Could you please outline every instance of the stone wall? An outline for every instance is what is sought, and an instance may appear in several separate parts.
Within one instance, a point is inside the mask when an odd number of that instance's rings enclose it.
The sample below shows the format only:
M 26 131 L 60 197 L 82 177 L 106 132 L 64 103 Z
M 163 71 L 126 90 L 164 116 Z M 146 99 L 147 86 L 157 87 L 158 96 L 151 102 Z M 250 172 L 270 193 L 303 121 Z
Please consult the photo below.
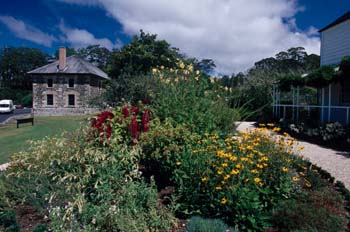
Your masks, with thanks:
M 60 115 L 83 114 L 97 110 L 88 107 L 87 103 L 90 98 L 101 96 L 101 87 L 99 78 L 88 75 L 70 75 L 57 73 L 59 74 L 52 75 L 34 76 L 33 79 L 33 108 L 36 113 L 42 115 Z M 71 94 L 75 96 L 75 105 L 68 105 L 68 97 Z M 53 105 L 47 105 L 47 94 L 53 94 Z M 69 79 L 74 79 L 74 87 L 69 87 Z M 48 87 L 48 79 L 52 79 L 53 83 L 52 87 Z
M 34 112 L 34 116 L 56 116 L 73 115 L 77 115 L 92 114 L 97 113 L 101 110 L 94 108 L 40 108 L 33 110 Z

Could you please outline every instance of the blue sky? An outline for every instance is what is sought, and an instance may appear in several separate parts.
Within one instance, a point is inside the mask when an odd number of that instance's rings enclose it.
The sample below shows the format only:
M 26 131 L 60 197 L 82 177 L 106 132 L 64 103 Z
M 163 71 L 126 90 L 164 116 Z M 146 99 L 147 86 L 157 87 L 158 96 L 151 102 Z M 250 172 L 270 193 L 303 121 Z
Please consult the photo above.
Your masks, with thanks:
M 2 0 L 0 10 L 0 46 L 23 46 L 39 48 L 49 54 L 53 54 L 58 46 L 84 47 L 90 44 L 100 44 L 110 49 L 117 48 L 129 42 L 133 35 L 141 29 L 151 33 L 158 34 L 159 38 L 165 39 L 188 55 L 200 58 L 212 58 L 216 63 L 220 72 L 225 73 L 243 71 L 252 66 L 254 62 L 262 58 L 272 56 L 278 52 L 293 46 L 304 46 L 309 53 L 319 53 L 319 40 L 317 30 L 327 25 L 350 9 L 347 0 L 199 0 L 106 0 Z

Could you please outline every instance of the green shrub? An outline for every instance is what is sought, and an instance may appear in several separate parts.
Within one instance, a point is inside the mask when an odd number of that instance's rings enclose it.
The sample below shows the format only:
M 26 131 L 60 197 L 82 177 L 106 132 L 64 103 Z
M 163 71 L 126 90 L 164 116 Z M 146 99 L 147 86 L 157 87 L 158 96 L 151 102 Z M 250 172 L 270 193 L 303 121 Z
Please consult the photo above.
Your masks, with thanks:
M 14 224 L 10 226 L 5 228 L 4 231 L 5 232 L 19 232 L 20 230 L 20 228 L 18 224 Z
M 87 133 L 81 130 L 79 135 L 68 135 L 64 137 L 48 138 L 34 143 L 30 149 L 15 156 L 10 167 L 6 172 L 9 177 L 5 180 L 12 185 L 10 191 L 14 197 L 29 204 L 35 205 L 38 210 L 48 214 L 51 221 L 50 228 L 55 231 L 66 231 L 70 229 L 88 231 L 169 231 L 175 221 L 169 209 L 159 207 L 157 203 L 157 194 L 154 184 L 149 185 L 142 180 L 138 168 L 140 156 L 140 151 L 138 147 L 133 147 L 123 144 L 117 139 L 111 138 L 109 146 L 98 146 L 92 141 L 87 141 L 84 137 Z
M 15 102 L 13 103 L 17 105 L 19 104 L 27 107 L 31 107 L 32 105 L 32 91 L 28 90 L 16 89 L 4 88 L 0 88 L 0 99 L 11 99 Z
M 33 232 L 44 232 L 48 231 L 48 225 L 46 224 L 37 224 L 33 230 Z
M 314 201 L 314 203 L 299 201 L 301 200 L 289 199 L 291 200 L 284 201 L 279 204 L 278 209 L 274 211 L 273 222 L 274 226 L 278 228 L 278 231 L 303 231 L 307 232 L 308 231 L 313 232 L 317 231 L 332 232 L 344 231 L 346 223 L 342 216 L 332 214 L 323 207 L 318 207 Z
M 235 126 L 234 122 L 242 118 L 243 108 L 231 108 L 229 105 L 233 96 L 230 89 L 223 87 L 216 83 L 215 78 L 209 79 L 198 71 L 194 71 L 192 65 L 187 66 L 180 62 L 179 65 L 180 69 L 173 70 L 171 69 L 154 69 L 151 77 L 156 79 L 156 86 L 154 90 L 150 95 L 152 103 L 158 116 L 162 121 L 166 118 L 172 118 L 175 124 L 186 125 L 191 131 L 199 133 L 217 131 L 231 131 Z
M 185 126 L 181 125 L 174 126 L 171 120 L 167 119 L 161 122 L 157 117 L 150 122 L 150 131 L 141 135 L 140 140 L 140 144 L 142 151 L 141 163 L 144 167 L 144 173 L 146 176 L 150 176 L 154 175 L 158 186 L 163 187 L 170 185 L 170 182 L 174 173 L 173 172 L 177 166 L 176 163 L 180 158 L 180 153 L 188 146 L 194 143 L 199 137 L 199 136 L 189 131 Z
M 190 218 L 190 220 L 186 227 L 186 231 L 189 232 L 234 232 L 234 229 L 230 227 L 221 220 L 219 219 L 206 219 L 201 217 L 195 216 Z
M 0 225 L 6 228 L 17 225 L 16 214 L 14 210 L 10 209 L 7 209 L 1 212 L 0 213 Z

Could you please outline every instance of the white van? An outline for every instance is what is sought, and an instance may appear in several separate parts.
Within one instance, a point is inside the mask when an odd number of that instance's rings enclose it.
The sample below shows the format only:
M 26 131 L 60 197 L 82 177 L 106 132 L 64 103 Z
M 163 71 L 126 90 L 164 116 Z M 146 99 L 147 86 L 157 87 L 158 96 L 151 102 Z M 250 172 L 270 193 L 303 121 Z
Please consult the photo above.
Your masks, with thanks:
M 12 113 L 14 111 L 14 107 L 13 102 L 12 100 L 0 100 L 0 113 Z

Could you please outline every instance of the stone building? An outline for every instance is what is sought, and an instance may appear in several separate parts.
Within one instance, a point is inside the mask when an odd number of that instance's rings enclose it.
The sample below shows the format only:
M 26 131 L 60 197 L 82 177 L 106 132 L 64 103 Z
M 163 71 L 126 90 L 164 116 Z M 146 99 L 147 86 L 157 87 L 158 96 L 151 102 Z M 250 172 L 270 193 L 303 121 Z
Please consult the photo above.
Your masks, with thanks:
M 88 106 L 88 100 L 100 96 L 103 91 L 102 84 L 102 80 L 110 80 L 107 74 L 92 64 L 76 56 L 71 56 L 66 58 L 66 49 L 62 46 L 59 50 L 59 60 L 31 71 L 27 73 L 32 77 L 33 83 L 33 109 L 35 114 L 44 115 L 59 115 L 82 114 L 90 113 L 96 111 L 96 110 Z

